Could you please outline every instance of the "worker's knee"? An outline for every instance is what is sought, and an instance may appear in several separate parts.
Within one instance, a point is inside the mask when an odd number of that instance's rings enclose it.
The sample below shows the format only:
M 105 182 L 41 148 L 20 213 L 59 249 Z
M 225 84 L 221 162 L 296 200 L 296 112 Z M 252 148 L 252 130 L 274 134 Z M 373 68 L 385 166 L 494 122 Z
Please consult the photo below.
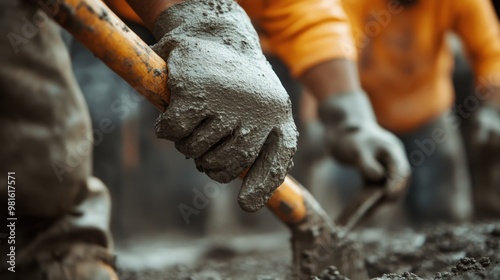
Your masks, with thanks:
M 81 187 L 78 202 L 72 197 L 65 198 L 75 202 L 68 209 L 56 208 L 65 202 L 61 195 L 54 198 L 46 196 L 40 198 L 40 203 L 30 208 L 32 216 L 23 218 L 32 221 L 30 224 L 20 224 L 21 231 L 26 232 L 31 232 L 36 234 L 36 238 L 23 235 L 19 237 L 29 246 L 23 246 L 23 254 L 27 258 L 18 262 L 29 262 L 30 259 L 37 254 L 49 251 L 53 248 L 57 247 L 64 248 L 71 248 L 74 244 L 83 243 L 99 246 L 103 248 L 108 248 L 112 246 L 111 236 L 109 232 L 110 204 L 110 199 L 109 194 L 104 184 L 99 180 L 92 177 L 87 180 Z M 34 216 L 36 212 L 41 212 L 45 215 Z

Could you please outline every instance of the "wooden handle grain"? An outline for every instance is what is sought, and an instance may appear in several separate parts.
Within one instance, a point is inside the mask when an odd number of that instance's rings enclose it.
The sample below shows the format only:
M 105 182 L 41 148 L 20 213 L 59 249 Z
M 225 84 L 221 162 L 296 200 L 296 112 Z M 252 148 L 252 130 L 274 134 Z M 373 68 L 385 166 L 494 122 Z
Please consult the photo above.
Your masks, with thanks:
M 58 5 L 51 16 L 63 27 L 89 49 L 110 68 L 127 82 L 158 109 L 164 112 L 170 97 L 167 87 L 167 66 L 164 60 L 160 57 L 132 31 L 100 0 L 57 0 Z

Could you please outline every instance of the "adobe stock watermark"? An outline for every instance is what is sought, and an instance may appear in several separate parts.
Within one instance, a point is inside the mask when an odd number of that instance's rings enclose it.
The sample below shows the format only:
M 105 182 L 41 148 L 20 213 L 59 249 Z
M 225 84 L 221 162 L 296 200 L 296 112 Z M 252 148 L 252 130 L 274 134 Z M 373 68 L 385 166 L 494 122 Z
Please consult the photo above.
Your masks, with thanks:
M 193 198 L 190 204 L 182 203 L 178 204 L 178 208 L 186 224 L 189 225 L 191 222 L 191 216 L 195 215 L 196 216 L 200 214 L 202 210 L 206 209 L 210 203 L 210 200 L 216 198 L 228 185 L 224 184 L 220 184 L 214 181 L 206 183 L 202 189 L 193 188 Z
M 22 45 L 28 44 L 30 40 L 34 38 L 50 21 L 49 16 L 55 16 L 59 11 L 60 1 L 54 0 L 39 0 L 35 2 L 41 9 L 34 13 L 31 18 L 24 16 L 17 21 L 19 22 L 12 22 L 12 24 L 19 24 L 20 28 L 19 32 L 10 32 L 6 35 L 13 49 L 15 54 L 18 54 Z
M 8 267 L 7 269 L 11 272 L 15 272 L 16 262 L 16 225 L 17 221 L 16 208 L 16 172 L 8 172 L 7 175 L 7 209 L 5 209 L 8 215 L 6 219 L 6 227 L 8 231 L 8 253 L 5 255 L 8 257 L 7 261 Z
M 69 174 L 76 169 L 91 156 L 94 146 L 98 146 L 103 142 L 106 135 L 111 133 L 116 130 L 118 124 L 113 123 L 112 118 L 102 118 L 97 122 L 99 126 L 92 128 L 91 132 L 85 130 L 80 132 L 81 140 L 74 145 L 65 147 L 67 152 L 63 162 L 55 161 L 51 163 L 54 172 L 59 182 L 63 182 L 65 174 Z M 137 87 L 117 97 L 110 105 L 110 112 L 117 115 L 118 119 L 123 121 L 131 116 L 133 111 L 137 109 L 140 103 L 146 99 L 136 92 Z

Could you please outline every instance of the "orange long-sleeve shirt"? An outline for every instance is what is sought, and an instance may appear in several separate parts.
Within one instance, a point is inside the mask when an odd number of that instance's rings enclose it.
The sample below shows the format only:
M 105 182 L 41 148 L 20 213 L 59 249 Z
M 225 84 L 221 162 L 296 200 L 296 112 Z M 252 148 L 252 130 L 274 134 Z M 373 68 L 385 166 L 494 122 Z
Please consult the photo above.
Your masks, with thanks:
M 281 58 L 290 69 L 293 76 L 298 77 L 306 70 L 320 63 L 333 59 L 341 58 L 354 59 L 356 55 L 350 27 L 347 16 L 343 9 L 341 0 L 243 0 L 238 1 L 251 18 L 259 32 L 268 39 L 269 46 L 272 52 Z
M 311 67 L 331 59 L 342 58 L 354 59 L 356 54 L 347 17 L 342 7 L 341 0 L 241 0 L 237 2 L 246 10 L 259 32 L 266 38 L 267 45 L 273 53 L 280 57 L 289 67 L 292 74 L 297 77 Z M 140 20 L 126 3 L 125 0 L 106 0 L 105 2 L 119 15 L 135 22 L 140 22 Z
M 398 1 L 380 0 L 343 0 L 344 7 L 350 18 L 359 58 L 358 62 L 361 81 L 371 100 L 379 122 L 385 127 L 393 131 L 404 133 L 412 130 L 435 118 L 451 108 L 454 97 L 451 78 L 453 62 L 452 54 L 446 43 L 446 34 L 450 31 L 456 32 L 462 39 L 477 77 L 490 78 L 500 73 L 500 30 L 490 0 L 420 0 L 412 6 L 402 6 Z

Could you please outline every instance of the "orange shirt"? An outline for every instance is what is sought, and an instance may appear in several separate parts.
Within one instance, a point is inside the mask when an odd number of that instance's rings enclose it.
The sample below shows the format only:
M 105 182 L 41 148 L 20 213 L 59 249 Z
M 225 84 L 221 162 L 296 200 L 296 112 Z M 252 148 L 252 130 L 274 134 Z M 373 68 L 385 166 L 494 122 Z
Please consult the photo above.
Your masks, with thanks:
M 296 77 L 300 76 L 305 70 L 322 62 L 337 58 L 344 58 L 355 59 L 355 49 L 351 37 L 351 31 L 348 23 L 348 19 L 342 8 L 341 0 L 241 0 L 237 2 L 246 10 L 261 35 L 265 38 L 267 48 L 283 60 L 289 67 L 292 74 Z M 136 22 L 139 20 L 124 0 L 104 0 L 108 5 L 120 16 Z
M 347 17 L 342 7 L 341 0 L 241 0 L 237 2 L 245 9 L 252 20 L 259 33 L 266 37 L 270 50 L 284 61 L 289 68 L 293 76 L 298 77 L 305 71 L 318 64 L 333 59 L 342 58 L 355 59 L 356 54 Z
M 490 79 L 495 75 L 500 74 L 500 34 L 497 20 L 489 0 L 420 0 L 414 5 L 410 7 L 401 6 L 398 1 L 394 2 L 387 0 L 343 0 L 343 5 L 351 20 L 353 33 L 359 57 L 358 62 L 361 81 L 371 100 L 379 122 L 385 127 L 396 132 L 407 132 L 419 127 L 450 109 L 454 98 L 451 78 L 453 63 L 452 54 L 446 43 L 446 34 L 450 31 L 456 32 L 461 37 L 477 77 Z

